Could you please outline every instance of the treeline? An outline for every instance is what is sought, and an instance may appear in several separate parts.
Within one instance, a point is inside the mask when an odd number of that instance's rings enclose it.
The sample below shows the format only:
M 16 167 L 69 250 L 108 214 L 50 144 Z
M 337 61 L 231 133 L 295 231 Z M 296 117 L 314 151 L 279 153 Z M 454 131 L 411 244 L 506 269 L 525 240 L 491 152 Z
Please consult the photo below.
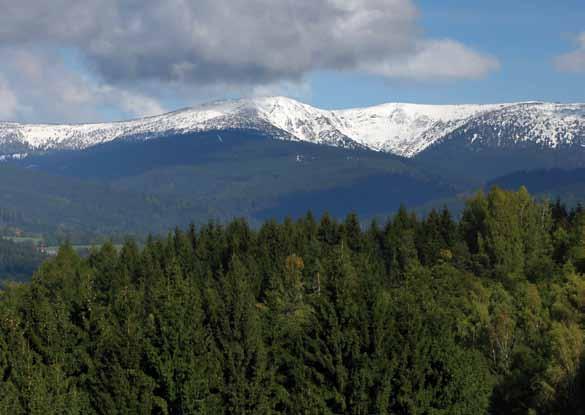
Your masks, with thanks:
M 569 212 L 560 204 L 536 203 L 524 189 L 515 193 L 496 190 L 473 197 L 457 222 L 448 211 L 432 212 L 422 220 L 402 208 L 389 222 L 362 229 L 355 214 L 340 223 L 325 214 L 319 221 L 310 215 L 298 221 L 268 222 L 255 231 L 242 220 L 176 231 L 163 240 L 150 239 L 143 250 L 130 241 L 119 252 L 110 244 L 83 260 L 67 245 L 36 273 L 31 284 L 12 286 L 3 292 L 0 302 L 0 413 L 19 414 L 574 414 L 584 413 L 585 213 L 580 210 Z
M 16 243 L 10 240 L 0 237 L 0 287 L 4 281 L 10 281 L 29 280 L 32 275 L 46 257 L 43 255 L 33 243 Z

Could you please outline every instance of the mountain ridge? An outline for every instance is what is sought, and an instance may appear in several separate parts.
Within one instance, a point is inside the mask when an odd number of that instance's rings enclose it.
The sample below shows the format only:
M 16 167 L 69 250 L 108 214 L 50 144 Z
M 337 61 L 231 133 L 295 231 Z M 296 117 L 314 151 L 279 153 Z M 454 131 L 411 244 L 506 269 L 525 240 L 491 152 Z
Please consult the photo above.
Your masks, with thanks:
M 433 105 L 402 103 L 387 103 L 369 107 L 335 110 L 319 109 L 287 97 L 266 97 L 212 102 L 160 115 L 127 121 L 86 124 L 25 124 L 10 122 L 0 123 L 0 160 L 24 158 L 33 153 L 58 150 L 80 150 L 119 139 L 147 140 L 172 135 L 228 129 L 244 129 L 268 132 L 276 139 L 307 142 L 346 148 L 364 148 L 412 158 L 459 130 L 474 130 L 476 135 L 470 138 L 471 143 L 477 140 L 482 143 L 483 137 L 477 135 L 478 125 L 490 129 L 493 137 L 499 127 L 514 135 L 502 137 L 507 140 L 536 142 L 553 148 L 563 144 L 585 145 L 585 104 L 564 104 L 533 101 L 514 103 L 486 104 Z

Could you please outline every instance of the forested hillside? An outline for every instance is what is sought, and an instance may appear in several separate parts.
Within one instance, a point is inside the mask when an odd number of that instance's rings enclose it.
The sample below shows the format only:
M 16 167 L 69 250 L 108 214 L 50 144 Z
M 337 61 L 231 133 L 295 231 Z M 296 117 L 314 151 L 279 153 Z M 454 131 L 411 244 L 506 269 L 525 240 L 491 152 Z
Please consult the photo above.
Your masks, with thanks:
M 142 238 L 149 233 L 160 234 L 175 226 L 188 226 L 190 222 L 205 223 L 210 219 L 226 222 L 236 217 L 247 217 L 255 226 L 268 217 L 301 217 L 309 209 L 321 213 L 327 210 L 333 215 L 342 218 L 350 208 L 364 216 L 387 215 L 397 211 L 401 203 L 413 207 L 454 194 L 451 186 L 418 170 L 413 164 L 402 158 L 371 151 L 343 149 L 313 144 L 274 140 L 256 132 L 224 131 L 203 134 L 177 135 L 145 141 L 113 142 L 81 151 L 52 153 L 31 157 L 15 164 L 0 164 L 0 209 L 10 212 L 5 221 L 5 226 L 16 226 L 28 232 L 41 234 L 48 239 L 59 233 L 75 243 L 92 243 L 104 235 L 132 235 Z
M 67 245 L 36 273 L 31 284 L 9 286 L 0 296 L 0 413 L 23 414 L 539 414 L 584 413 L 585 213 L 579 209 L 569 212 L 560 204 L 536 203 L 524 188 L 517 192 L 497 190 L 471 198 L 458 222 L 445 209 L 420 219 L 403 208 L 389 222 L 362 229 L 355 214 L 340 222 L 325 214 L 320 220 L 310 215 L 296 221 L 268 222 L 255 231 L 242 220 L 173 232 L 165 240 L 150 239 L 142 250 L 130 241 L 119 251 L 108 245 L 83 260 Z

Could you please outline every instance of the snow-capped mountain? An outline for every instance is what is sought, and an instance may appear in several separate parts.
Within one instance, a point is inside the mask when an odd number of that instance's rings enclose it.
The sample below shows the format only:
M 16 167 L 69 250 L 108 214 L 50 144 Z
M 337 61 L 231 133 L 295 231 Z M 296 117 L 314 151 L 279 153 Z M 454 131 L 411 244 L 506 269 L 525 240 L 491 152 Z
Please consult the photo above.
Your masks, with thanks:
M 508 147 L 524 143 L 537 145 L 546 148 L 555 148 L 563 146 L 574 146 L 585 147 L 585 105 L 581 104 L 522 103 L 484 114 L 470 120 L 456 133 L 460 136 L 465 137 L 467 144 L 497 147 Z
M 487 105 L 426 105 L 391 103 L 367 108 L 340 110 L 322 110 L 282 96 L 217 102 L 203 105 L 158 116 L 124 122 L 75 125 L 32 125 L 13 123 L 0 123 L 0 159 L 25 157 L 29 154 L 54 150 L 83 149 L 115 140 L 126 139 L 142 140 L 187 133 L 236 129 L 258 130 L 276 139 L 302 141 L 348 148 L 367 148 L 408 157 L 412 157 L 457 132 L 473 131 L 471 142 L 493 141 L 494 134 L 502 142 L 528 141 L 550 147 L 585 144 L 585 104 L 554 104 L 537 102 Z

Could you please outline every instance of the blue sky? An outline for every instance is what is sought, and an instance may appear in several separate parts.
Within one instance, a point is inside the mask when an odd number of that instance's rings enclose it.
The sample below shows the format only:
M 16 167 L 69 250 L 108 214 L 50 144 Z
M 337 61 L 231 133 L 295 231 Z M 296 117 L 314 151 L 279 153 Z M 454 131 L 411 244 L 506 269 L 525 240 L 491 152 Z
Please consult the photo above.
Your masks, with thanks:
M 537 100 L 567 102 L 585 102 L 585 3 L 581 0 L 505 0 L 188 0 L 161 2 L 137 2 L 133 0 L 61 0 L 57 3 L 22 0 L 3 4 L 0 22 L 0 120 L 27 122 L 80 122 L 117 120 L 151 115 L 212 100 L 263 95 L 287 95 L 322 108 L 342 108 L 372 105 L 385 102 L 448 103 L 488 103 Z
M 454 38 L 498 58 L 501 64 L 501 69 L 480 80 L 461 80 L 441 82 L 409 82 L 390 80 L 381 77 L 327 72 L 312 74 L 310 78 L 312 93 L 310 101 L 314 105 L 332 108 L 395 101 L 438 104 L 447 103 L 490 103 L 538 100 L 568 102 L 585 102 L 585 73 L 568 73 L 557 70 L 553 63 L 555 57 L 575 49 L 575 37 L 585 29 L 585 3 L 581 0 L 526 1 L 478 0 L 461 1 L 453 0 L 420 0 L 419 4 L 423 29 L 428 36 Z

